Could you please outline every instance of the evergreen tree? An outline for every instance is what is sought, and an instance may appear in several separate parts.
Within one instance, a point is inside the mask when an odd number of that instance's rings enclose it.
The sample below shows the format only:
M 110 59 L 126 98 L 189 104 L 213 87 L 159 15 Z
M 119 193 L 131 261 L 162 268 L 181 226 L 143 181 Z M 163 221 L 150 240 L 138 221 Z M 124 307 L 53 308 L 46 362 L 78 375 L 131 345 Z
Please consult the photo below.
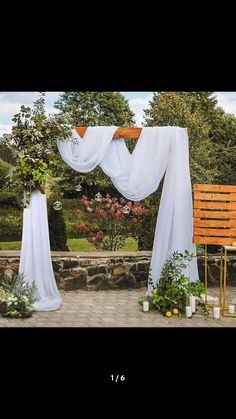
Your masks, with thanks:
M 58 251 L 68 251 L 69 249 L 67 246 L 67 237 L 66 226 L 63 214 L 63 210 L 56 211 L 53 207 L 53 200 L 50 200 L 50 203 L 48 215 L 49 230 L 50 240 L 50 244 L 51 250 Z

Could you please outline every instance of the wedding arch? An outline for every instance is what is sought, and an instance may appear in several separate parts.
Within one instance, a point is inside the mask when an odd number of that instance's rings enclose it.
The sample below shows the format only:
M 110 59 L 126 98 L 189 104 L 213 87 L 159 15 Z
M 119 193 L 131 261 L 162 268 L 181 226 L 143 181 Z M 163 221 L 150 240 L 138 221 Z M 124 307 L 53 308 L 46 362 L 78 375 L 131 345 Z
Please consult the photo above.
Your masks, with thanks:
M 88 128 L 80 127 L 73 129 L 69 140 L 57 140 L 58 149 L 63 160 L 76 171 L 86 174 L 99 165 L 106 175 L 110 177 L 117 190 L 126 198 L 133 201 L 140 201 L 156 191 L 162 178 L 165 177 L 155 232 L 150 270 L 153 283 L 158 282 L 163 265 L 168 257 L 175 251 L 183 252 L 187 250 L 196 255 L 196 248 L 192 241 L 193 226 L 192 215 L 192 194 L 189 165 L 188 130 L 184 128 L 167 126 L 167 127 L 121 128 L 113 126 L 97 126 Z M 32 193 L 30 207 L 24 210 L 22 248 L 20 266 L 20 271 L 24 273 L 29 282 L 35 281 L 38 289 L 36 310 L 54 310 L 60 307 L 61 298 L 57 289 L 52 267 L 50 249 L 46 203 L 46 197 L 38 191 Z M 183 272 L 190 277 L 191 281 L 199 280 L 196 257 Z M 130 153 L 125 143 L 125 138 L 137 139 L 134 151 Z M 147 291 L 151 291 L 150 284 Z

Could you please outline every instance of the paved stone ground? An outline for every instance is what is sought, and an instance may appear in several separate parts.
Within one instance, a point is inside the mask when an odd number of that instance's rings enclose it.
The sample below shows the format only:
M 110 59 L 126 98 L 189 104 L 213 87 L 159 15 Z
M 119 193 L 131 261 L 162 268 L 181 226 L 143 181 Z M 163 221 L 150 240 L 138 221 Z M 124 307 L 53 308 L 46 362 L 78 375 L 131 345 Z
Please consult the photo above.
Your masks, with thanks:
M 60 309 L 54 312 L 35 312 L 31 318 L 22 320 L 20 319 L 7 319 L 0 316 L 0 327 L 236 327 L 236 318 L 222 318 L 216 321 L 211 314 L 207 317 L 196 313 L 192 319 L 181 319 L 176 316 L 169 318 L 165 318 L 157 312 L 151 311 L 144 313 L 138 302 L 145 294 L 146 288 L 141 289 L 119 290 L 114 291 L 110 290 L 106 291 L 83 291 L 61 292 L 63 303 Z M 236 297 L 236 287 L 228 289 L 232 299 Z M 217 295 L 217 289 L 209 289 L 209 295 Z

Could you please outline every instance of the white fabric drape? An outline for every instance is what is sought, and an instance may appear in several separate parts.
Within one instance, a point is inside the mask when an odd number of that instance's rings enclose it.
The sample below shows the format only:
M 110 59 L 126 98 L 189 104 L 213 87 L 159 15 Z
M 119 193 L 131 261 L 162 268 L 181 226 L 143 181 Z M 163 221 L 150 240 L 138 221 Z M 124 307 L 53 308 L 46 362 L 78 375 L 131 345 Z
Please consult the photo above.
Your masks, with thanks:
M 37 311 L 46 311 L 55 310 L 59 308 L 61 304 L 61 298 L 59 293 L 57 287 L 52 266 L 50 248 L 46 199 L 46 196 L 39 191 L 34 191 L 31 195 L 31 199 L 29 207 L 24 209 L 23 218 L 23 229 L 21 253 L 19 272 L 25 276 L 25 280 L 32 285 L 33 280 L 37 286 L 36 301 L 34 308 Z
M 116 140 L 112 139 L 113 135 L 118 127 L 113 126 L 109 127 L 88 127 L 82 140 L 75 129 L 73 130 L 71 141 L 58 141 L 58 148 L 63 160 L 76 171 L 85 173 L 94 169 L 99 164 L 104 172 L 108 175 L 119 192 L 129 200 L 138 201 L 145 198 L 156 190 L 165 173 L 163 189 L 157 221 L 151 263 L 151 275 L 154 283 L 159 281 L 161 270 L 167 258 L 175 251 L 183 252 L 187 250 L 196 255 L 196 248 L 192 241 L 193 224 L 192 219 L 192 196 L 189 167 L 188 138 L 187 129 L 178 127 L 144 127 L 131 155 L 123 139 Z M 191 281 L 195 281 L 199 278 L 196 259 L 189 264 L 184 273 L 190 276 Z

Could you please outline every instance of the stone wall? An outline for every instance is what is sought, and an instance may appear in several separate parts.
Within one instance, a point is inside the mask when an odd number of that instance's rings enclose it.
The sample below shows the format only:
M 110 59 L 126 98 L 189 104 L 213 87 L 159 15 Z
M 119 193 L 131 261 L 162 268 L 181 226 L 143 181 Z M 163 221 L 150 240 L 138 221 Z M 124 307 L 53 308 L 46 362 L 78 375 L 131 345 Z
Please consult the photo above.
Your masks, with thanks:
M 63 289 L 67 291 L 79 289 L 88 290 L 101 290 L 114 289 L 137 288 L 147 285 L 151 252 L 116 252 L 86 253 L 66 252 L 52 252 L 52 262 L 56 280 L 59 289 Z M 10 278 L 14 272 L 18 272 L 20 256 L 17 252 L 12 252 L 0 251 L 0 283 L 3 278 Z
M 67 291 L 79 289 L 88 290 L 100 290 L 113 289 L 136 288 L 147 286 L 149 265 L 150 266 L 151 252 L 140 251 L 138 252 L 114 252 L 92 253 L 60 252 L 52 252 L 52 262 L 56 280 L 59 288 Z M 20 252 L 0 251 L 0 284 L 4 277 L 10 279 L 14 272 L 18 272 L 20 255 Z M 216 255 L 208 256 L 208 280 L 209 286 L 217 286 L 219 283 L 220 267 L 220 256 Z M 228 268 L 227 283 L 230 285 L 236 285 L 236 256 L 230 255 L 228 258 Z M 198 255 L 199 274 L 201 279 L 204 280 L 204 255 Z

